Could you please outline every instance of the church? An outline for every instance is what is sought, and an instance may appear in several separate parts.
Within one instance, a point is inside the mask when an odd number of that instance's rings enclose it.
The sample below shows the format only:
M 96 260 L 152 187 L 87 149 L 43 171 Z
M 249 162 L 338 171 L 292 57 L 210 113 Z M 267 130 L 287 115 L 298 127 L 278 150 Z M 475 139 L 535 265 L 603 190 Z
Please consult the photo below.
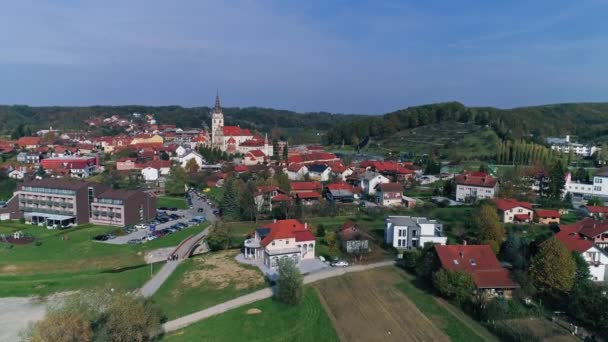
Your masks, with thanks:
M 263 137 L 254 134 L 248 129 L 244 129 L 238 126 L 224 126 L 224 116 L 221 108 L 219 95 L 216 94 L 215 105 L 211 113 L 211 146 L 225 152 L 232 154 L 239 153 L 244 155 L 249 152 L 258 150 L 265 154 L 269 159 L 273 154 L 273 145 L 268 140 L 267 136 Z

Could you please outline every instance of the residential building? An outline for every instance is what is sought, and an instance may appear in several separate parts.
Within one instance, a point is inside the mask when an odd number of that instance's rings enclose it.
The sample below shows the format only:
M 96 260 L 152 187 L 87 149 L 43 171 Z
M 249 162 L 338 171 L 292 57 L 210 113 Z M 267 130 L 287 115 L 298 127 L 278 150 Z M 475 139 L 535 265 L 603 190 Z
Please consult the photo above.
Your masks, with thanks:
M 259 212 L 271 212 L 273 207 L 273 202 L 279 202 L 291 199 L 283 190 L 275 186 L 258 186 L 254 195 L 254 201 L 257 207 Z
M 291 195 L 299 193 L 316 191 L 317 192 L 321 192 L 323 188 L 322 184 L 318 181 L 296 181 L 290 183 L 291 189 Z
M 511 297 L 513 289 L 519 288 L 519 286 L 513 279 L 509 271 L 502 267 L 489 245 L 436 245 L 435 249 L 439 258 L 442 268 L 449 271 L 462 271 L 471 275 L 475 284 L 477 291 L 481 291 L 488 297 L 500 296 Z
M 355 223 L 349 221 L 344 223 L 338 233 L 338 236 L 340 240 L 342 249 L 346 252 L 350 254 L 360 254 L 364 253 L 369 252 L 370 248 L 369 239 L 356 227 Z
M 583 144 L 572 142 L 569 135 L 566 135 L 565 138 L 560 138 L 550 137 L 546 139 L 550 145 L 552 150 L 555 150 L 564 153 L 570 153 L 570 150 L 572 150 L 574 154 L 579 155 L 585 157 L 590 157 L 601 150 L 601 148 L 596 146 Z
M 363 192 L 369 196 L 375 195 L 377 185 L 381 183 L 389 183 L 390 181 L 388 178 L 376 172 L 367 171 L 359 176 L 360 185 Z
M 565 191 L 570 193 L 576 196 L 581 196 L 584 198 L 598 197 L 604 200 L 608 200 L 608 167 L 603 169 L 599 170 L 594 174 L 593 180 L 593 184 L 590 184 L 572 181 L 570 172 L 566 176 Z
M 332 201 L 344 203 L 351 203 L 360 196 L 356 191 L 359 190 L 352 187 L 350 184 L 341 182 L 339 183 L 333 183 L 327 185 L 325 191 L 325 195 L 328 201 Z
M 308 174 L 308 167 L 302 164 L 292 164 L 286 168 L 288 177 L 289 180 L 296 181 L 304 179 L 305 175 Z
M 559 224 L 561 215 L 558 210 L 538 209 L 536 210 L 535 211 L 534 218 L 535 222 L 539 223 L 540 224 Z
M 498 190 L 498 184 L 497 179 L 484 172 L 466 172 L 455 176 L 456 190 L 456 201 L 466 202 L 471 201 L 494 198 Z
M 315 164 L 308 166 L 308 174 L 310 179 L 314 181 L 319 181 L 324 182 L 329 181 L 331 172 L 331 167 L 328 166 L 323 164 Z
M 313 260 L 315 257 L 315 252 L 316 238 L 308 228 L 308 224 L 290 218 L 289 220 L 282 220 L 273 222 L 256 229 L 252 236 L 244 242 L 244 256 L 249 259 L 262 259 L 264 264 L 268 268 L 273 269 L 277 267 L 277 263 L 279 259 L 283 259 L 290 258 L 297 264 L 304 260 Z
M 570 251 L 580 253 L 588 265 L 590 273 L 591 280 L 599 282 L 604 282 L 608 281 L 608 254 L 604 248 L 608 245 L 608 224 L 601 221 L 597 221 L 592 218 L 586 218 L 572 225 L 561 225 L 560 230 L 555 237 L 565 245 Z
M 40 164 L 47 173 L 64 174 L 68 175 L 72 177 L 83 178 L 88 177 L 99 168 L 99 160 L 97 156 L 85 157 L 69 156 L 67 157 L 54 157 L 41 160 Z
M 437 244 L 446 245 L 447 239 L 443 233 L 443 225 L 437 221 L 421 217 L 399 216 L 388 216 L 385 220 L 385 242 L 399 249 L 406 249 L 422 247 L 427 243 Z
M 78 180 L 58 179 L 46 179 L 32 180 L 21 185 L 15 193 L 19 200 L 19 209 L 28 223 L 58 228 L 66 227 L 90 222 L 120 226 L 146 221 L 154 218 L 156 214 L 156 203 L 155 197 L 141 191 L 127 191 L 113 190 L 103 184 Z
M 608 206 L 584 206 L 581 210 L 585 215 L 601 219 L 607 216 L 608 214 Z
M 198 153 L 194 151 L 189 151 L 179 158 L 179 162 L 183 169 L 184 168 L 185 168 L 188 162 L 193 159 L 195 160 L 200 170 L 200 168 L 202 168 L 205 162 L 204 158 Z
M 493 200 L 498 210 L 500 216 L 503 223 L 511 223 L 515 222 L 526 223 L 532 222 L 534 216 L 534 212 L 530 203 L 516 200 L 514 199 L 497 198 Z
M 41 140 L 41 138 L 36 136 L 28 136 L 26 137 L 22 137 L 18 139 L 16 144 L 21 148 L 24 149 L 29 149 L 27 150 L 35 149 L 40 146 Z
M 256 149 L 246 152 L 243 158 L 243 164 L 248 166 L 251 165 L 260 165 L 264 163 L 267 159 L 267 157 L 264 153 L 263 151 Z
M 402 205 L 403 185 L 399 183 L 381 183 L 376 186 L 376 204 L 383 206 L 389 206 Z

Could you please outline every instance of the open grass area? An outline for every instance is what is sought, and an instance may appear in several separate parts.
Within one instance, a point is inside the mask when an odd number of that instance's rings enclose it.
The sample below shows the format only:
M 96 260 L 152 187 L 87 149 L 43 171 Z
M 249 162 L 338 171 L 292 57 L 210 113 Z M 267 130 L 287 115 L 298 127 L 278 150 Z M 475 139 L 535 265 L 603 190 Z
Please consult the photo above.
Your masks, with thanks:
M 453 341 L 464 341 L 462 342 L 496 340 L 486 329 L 466 316 L 466 315 L 458 310 L 447 310 L 444 306 L 439 304 L 436 298 L 428 292 L 419 287 L 423 287 L 415 282 L 417 279 L 408 275 L 402 271 L 404 277 L 402 282 L 396 286 L 415 304 L 415 306 L 426 316 Z
M 100 226 L 89 224 L 62 230 L 50 230 L 45 228 L 12 221 L 0 222 L 0 234 L 7 236 L 18 230 L 36 238 L 37 243 L 23 245 L 0 243 L 0 296 L 45 295 L 60 291 L 103 286 L 129 290 L 139 287 L 149 278 L 150 266 L 146 265 L 143 257 L 146 252 L 153 249 L 178 245 L 183 239 L 204 229 L 208 224 L 198 225 L 141 245 L 114 245 L 93 241 L 93 237 L 115 230 L 116 227 Z
M 257 290 L 266 287 L 266 283 L 262 274 L 257 268 L 239 263 L 234 259 L 238 251 L 231 250 L 227 251 L 216 252 L 194 257 L 183 262 L 153 297 L 153 301 L 159 305 L 168 319 L 174 319 L 192 313 Z
M 165 207 L 169 208 L 173 207 L 179 209 L 186 209 L 188 208 L 186 200 L 184 197 L 172 196 L 161 196 L 157 198 L 157 202 L 156 204 L 157 208 Z
M 240 308 L 234 309 L 222 314 L 212 317 L 181 330 L 163 337 L 162 341 L 172 342 L 211 341 L 249 341 L 296 342 L 321 341 L 326 342 L 339 341 L 335 331 L 314 289 L 307 286 L 302 302 L 296 306 L 289 306 L 271 299 L 262 300 Z

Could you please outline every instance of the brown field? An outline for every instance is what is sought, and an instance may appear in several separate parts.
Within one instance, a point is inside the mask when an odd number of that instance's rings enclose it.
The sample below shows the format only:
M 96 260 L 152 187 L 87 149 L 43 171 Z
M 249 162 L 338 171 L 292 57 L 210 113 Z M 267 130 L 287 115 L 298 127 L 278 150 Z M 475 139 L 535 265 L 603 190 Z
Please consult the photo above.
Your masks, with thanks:
M 403 280 L 400 274 L 392 268 L 385 268 L 362 272 L 358 272 L 322 281 L 314 285 L 325 308 L 339 336 L 342 341 L 449 341 L 448 337 L 444 334 L 423 314 L 416 307 L 395 285 Z

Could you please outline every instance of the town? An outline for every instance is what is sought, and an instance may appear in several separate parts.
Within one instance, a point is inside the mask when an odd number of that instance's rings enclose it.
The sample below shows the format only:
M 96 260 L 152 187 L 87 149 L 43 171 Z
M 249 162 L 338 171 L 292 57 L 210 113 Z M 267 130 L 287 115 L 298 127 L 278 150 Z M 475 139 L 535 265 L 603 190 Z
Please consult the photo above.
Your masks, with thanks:
M 100 287 L 137 293 L 165 309 L 164 334 L 193 329 L 211 314 L 204 313 L 223 303 L 233 309 L 249 304 L 248 296 L 264 301 L 273 294 L 264 287 L 278 286 L 277 300 L 299 307 L 302 301 L 315 301 L 312 290 L 300 288 L 313 281 L 330 315 L 349 306 L 342 297 L 359 296 L 358 292 L 336 293 L 347 282 L 357 282 L 388 302 L 382 288 L 389 285 L 401 289 L 421 314 L 447 307 L 436 319 L 442 322 L 456 319 L 458 333 L 473 339 L 531 339 L 540 334 L 595 336 L 603 330 L 595 318 L 605 315 L 603 285 L 608 279 L 608 225 L 605 221 L 608 171 L 601 168 L 605 159 L 601 147 L 569 146 L 570 138 L 548 138 L 545 146 L 498 146 L 496 160 L 512 161 L 510 165 L 479 162 L 460 165 L 423 154 L 414 158 L 380 157 L 361 151 L 348 153 L 340 146 L 313 143 L 293 145 L 278 135 L 226 124 L 219 94 L 209 112 L 209 129 L 158 124 L 153 113 L 88 117 L 85 131 L 67 131 L 51 128 L 1 142 L 3 159 L 2 169 L 5 191 L 0 223 L 4 269 L 12 270 L 1 277 L 0 292 L 5 296 L 55 295 L 69 290 L 98 291 Z M 372 339 L 373 323 L 348 315 L 336 318 L 337 338 L 349 340 L 353 333 Z M 434 339 L 457 332 L 431 328 L 417 332 L 400 332 L 412 338 Z M 98 135 L 99 126 L 118 128 L 116 135 Z M 398 319 L 407 308 L 398 306 L 385 315 Z M 362 298 L 356 306 L 375 306 L 371 298 Z M 334 330 L 325 319 L 320 329 Z M 46 261 L 37 265 L 31 255 Z M 474 327 L 462 322 L 476 319 Z M 572 167 L 585 162 L 593 167 Z M 567 297 L 568 307 L 559 306 Z M 250 310 L 260 310 L 255 302 Z

